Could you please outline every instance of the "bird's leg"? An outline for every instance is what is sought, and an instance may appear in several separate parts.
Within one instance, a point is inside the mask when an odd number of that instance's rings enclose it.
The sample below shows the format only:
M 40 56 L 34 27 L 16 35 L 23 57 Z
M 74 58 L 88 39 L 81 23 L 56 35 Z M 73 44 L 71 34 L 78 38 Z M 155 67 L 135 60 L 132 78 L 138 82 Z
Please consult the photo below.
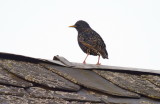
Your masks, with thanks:
M 86 64 L 86 60 L 89 54 L 90 53 L 87 53 L 87 57 L 86 55 L 84 62 L 83 60 L 83 64 Z
M 98 53 L 98 61 L 96 65 L 101 65 L 101 63 L 99 63 L 100 59 L 100 55 Z
M 86 55 L 84 62 L 83 60 L 83 64 L 86 64 L 86 60 L 90 52 L 89 48 L 88 50 L 87 48 L 87 57 Z

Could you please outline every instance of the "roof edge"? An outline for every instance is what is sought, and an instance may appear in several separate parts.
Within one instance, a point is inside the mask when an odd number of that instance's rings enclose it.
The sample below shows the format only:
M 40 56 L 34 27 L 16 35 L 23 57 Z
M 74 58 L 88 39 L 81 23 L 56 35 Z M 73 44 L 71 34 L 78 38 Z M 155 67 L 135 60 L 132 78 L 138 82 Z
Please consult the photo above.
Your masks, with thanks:
M 117 71 L 121 72 L 134 73 L 143 73 L 156 74 L 160 75 L 160 71 L 159 70 L 145 69 L 140 68 L 126 67 L 117 66 L 103 65 L 87 64 L 78 63 L 74 62 L 71 62 L 66 59 L 65 58 L 58 55 L 56 56 L 54 56 L 53 60 L 42 59 L 40 58 L 35 58 L 27 56 L 14 54 L 10 53 L 0 52 L 0 58 L 7 59 L 15 60 L 19 61 L 23 61 L 35 63 L 40 63 L 44 62 L 42 63 L 54 64 L 62 66 L 70 67 L 74 68 L 83 69 L 91 70 L 95 69 L 100 70 L 104 70 Z
M 56 64 L 62 66 L 67 66 L 65 65 L 59 61 L 55 60 L 50 60 L 38 58 L 35 58 L 27 56 L 14 54 L 10 53 L 0 52 L 0 58 L 5 59 L 15 60 L 18 61 L 22 61 L 34 63 L 43 63 L 41 62 L 51 64 Z

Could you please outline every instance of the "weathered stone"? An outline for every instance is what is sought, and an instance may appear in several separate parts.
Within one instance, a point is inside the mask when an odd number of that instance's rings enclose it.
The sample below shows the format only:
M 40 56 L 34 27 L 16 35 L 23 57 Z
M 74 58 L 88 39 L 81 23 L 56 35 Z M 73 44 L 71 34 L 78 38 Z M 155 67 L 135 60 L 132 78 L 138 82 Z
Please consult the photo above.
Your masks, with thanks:
M 15 87 L 9 86 L 0 85 L 0 95 L 10 95 L 23 96 L 25 95 L 26 96 L 29 94 L 22 88 Z
M 24 97 L 26 96 L 22 97 L 17 96 L 5 95 L 0 95 L 0 104 L 65 104 L 69 103 L 69 102 L 62 99 L 54 98 L 56 99 L 42 99 L 38 98 Z
M 80 102 L 76 101 L 72 101 L 68 103 L 71 104 L 107 104 L 105 103 L 101 103 L 89 102 Z
M 46 99 L 34 98 L 27 98 L 28 102 L 28 104 L 69 104 L 69 101 L 64 100 L 59 98 L 50 99 Z
M 107 98 L 111 95 L 108 94 L 104 94 L 103 92 L 98 92 L 94 90 L 88 89 L 84 91 L 86 92 L 85 93 L 93 95 L 98 98 L 101 99 L 109 99 Z
M 96 97 L 95 97 L 92 95 L 84 93 L 82 91 L 78 91 L 82 93 L 79 93 L 71 92 L 55 91 L 49 90 L 38 87 L 29 87 L 31 88 L 27 89 L 27 91 L 30 95 L 30 96 L 38 98 L 50 98 L 48 99 L 56 98 L 60 98 L 64 99 L 68 101 L 80 101 L 84 102 L 84 101 L 88 102 L 86 101 L 93 102 L 100 102 L 101 100 Z
M 126 89 L 130 91 L 132 91 L 143 95 L 156 99 L 160 99 L 160 88 L 153 84 L 147 80 L 143 79 L 142 77 L 138 75 L 134 75 L 125 73 L 113 72 L 109 71 L 105 71 L 93 70 L 97 73 L 108 80 L 121 87 L 122 88 Z
M 25 87 L 29 87 L 33 86 L 33 84 L 27 81 L 20 78 L 19 78 L 15 75 L 0 67 L 0 83 L 14 86 Z
M 44 64 L 45 67 L 60 75 L 73 82 L 88 88 L 92 89 L 106 93 L 113 95 L 127 97 L 136 97 L 134 98 L 141 97 L 138 94 L 130 92 L 126 90 L 122 89 L 119 87 L 113 84 L 107 80 L 104 79 L 94 72 L 93 71 L 85 70 L 74 69 L 65 67 L 58 66 L 52 65 Z
M 1 66 L 5 69 L 14 74 L 17 75 L 17 76 L 29 81 L 37 83 L 42 85 L 45 86 L 58 89 L 74 91 L 78 91 L 80 88 L 79 86 L 69 81 L 47 69 L 43 67 L 38 64 L 30 63 L 31 62 L 26 62 L 11 60 L 7 60 L 3 59 L 5 60 L 0 60 L 0 66 Z
M 160 104 L 159 101 L 160 103 L 160 100 L 150 99 L 147 97 L 142 97 L 142 96 L 139 98 L 131 98 L 123 97 L 113 96 L 107 95 L 103 93 L 95 91 L 89 90 L 90 89 L 86 90 L 86 94 L 87 93 L 94 95 L 96 97 L 97 97 L 102 100 L 102 102 L 106 103 L 104 104 Z
M 72 63 L 62 57 L 56 56 L 53 61 L 43 59 L 39 59 L 18 55 L 1 53 L 0 51 L 0 104 L 160 104 L 160 78 L 159 71 L 146 70 L 134 68 L 129 68 L 112 66 L 100 65 L 86 64 L 86 65 L 78 63 Z M 157 74 L 151 74 L 155 72 Z M 81 85 L 82 90 L 79 85 L 77 84 Z
M 160 75 L 140 75 L 147 80 L 148 80 L 154 84 L 160 87 Z
M 9 95 L 0 95 L 0 104 L 28 104 L 28 100 L 22 97 Z
M 103 99 L 101 100 L 105 102 L 105 104 L 160 104 L 159 101 L 156 101 L 151 99 L 147 99 L 143 97 L 140 99 L 124 98 L 112 97 L 108 97 L 108 99 Z

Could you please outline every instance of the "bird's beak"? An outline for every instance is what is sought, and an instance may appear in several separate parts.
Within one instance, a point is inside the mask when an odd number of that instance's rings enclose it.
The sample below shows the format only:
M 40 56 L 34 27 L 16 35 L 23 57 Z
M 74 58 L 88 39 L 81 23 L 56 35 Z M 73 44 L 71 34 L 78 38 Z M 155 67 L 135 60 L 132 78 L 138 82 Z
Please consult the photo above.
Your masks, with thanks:
M 74 25 L 70 26 L 68 27 L 77 27 Z

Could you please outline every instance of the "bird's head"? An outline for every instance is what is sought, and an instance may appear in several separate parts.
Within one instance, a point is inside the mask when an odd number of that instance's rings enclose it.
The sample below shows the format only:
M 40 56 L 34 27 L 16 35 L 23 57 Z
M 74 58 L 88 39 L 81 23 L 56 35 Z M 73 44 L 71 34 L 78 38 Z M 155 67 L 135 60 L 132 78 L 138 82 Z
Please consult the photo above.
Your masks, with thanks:
M 86 22 L 82 20 L 80 20 L 76 22 L 75 25 L 70 26 L 68 27 L 73 27 L 77 29 L 77 31 L 80 31 L 86 28 L 90 28 L 89 24 Z

